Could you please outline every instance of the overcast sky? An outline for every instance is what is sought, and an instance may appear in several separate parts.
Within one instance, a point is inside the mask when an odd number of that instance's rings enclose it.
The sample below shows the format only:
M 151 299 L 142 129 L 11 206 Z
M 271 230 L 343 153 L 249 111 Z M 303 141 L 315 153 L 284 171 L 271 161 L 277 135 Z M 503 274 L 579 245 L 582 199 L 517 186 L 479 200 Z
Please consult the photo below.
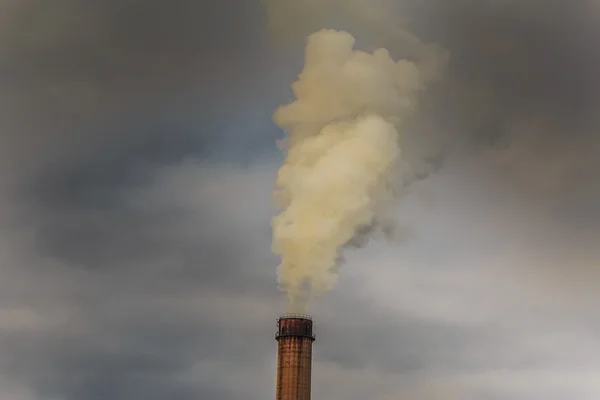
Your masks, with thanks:
M 303 37 L 317 28 L 348 28 L 367 51 L 385 43 L 395 57 L 407 57 L 389 36 L 378 42 L 353 14 L 326 7 L 281 17 L 282 29 L 269 31 L 267 13 L 258 0 L 102 0 L 0 0 L 0 400 L 262 399 L 275 398 L 275 322 L 285 305 L 274 274 L 278 261 L 270 252 L 271 189 L 282 157 L 274 142 L 284 135 L 270 121 L 276 106 L 291 100 L 289 86 L 302 68 Z M 379 1 L 389 23 L 401 24 L 426 42 L 437 42 L 451 53 L 448 74 L 422 98 L 422 106 L 405 131 L 407 156 L 416 151 L 437 167 L 434 173 L 414 184 L 397 205 L 396 216 L 403 233 L 392 243 L 375 237 L 366 248 L 347 251 L 337 287 L 311 305 L 317 339 L 314 346 L 313 398 L 331 400 L 600 399 L 600 323 L 597 310 L 600 285 L 600 146 L 598 109 L 600 4 L 596 0 Z M 341 0 L 326 0 L 323 4 L 339 6 Z

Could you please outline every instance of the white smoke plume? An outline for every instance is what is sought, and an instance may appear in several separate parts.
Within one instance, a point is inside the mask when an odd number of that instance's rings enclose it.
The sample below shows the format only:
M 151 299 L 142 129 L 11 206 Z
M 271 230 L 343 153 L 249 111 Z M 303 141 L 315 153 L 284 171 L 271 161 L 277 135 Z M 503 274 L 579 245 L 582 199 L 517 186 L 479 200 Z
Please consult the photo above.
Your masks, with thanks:
M 431 62 L 420 64 L 406 60 L 394 61 L 387 50 L 379 49 L 369 53 L 354 49 L 355 38 L 345 31 L 322 30 L 309 36 L 306 47 L 304 68 L 292 88 L 297 100 L 279 108 L 274 115 L 274 122 L 288 133 L 285 145 L 286 159 L 277 176 L 276 202 L 283 212 L 273 219 L 273 251 L 282 257 L 278 272 L 280 286 L 287 294 L 289 312 L 303 312 L 311 293 L 329 291 L 336 282 L 335 268 L 341 248 L 372 223 L 402 186 L 402 169 L 406 167 L 402 157 L 400 130 L 409 115 L 414 111 L 418 94 L 434 76 Z

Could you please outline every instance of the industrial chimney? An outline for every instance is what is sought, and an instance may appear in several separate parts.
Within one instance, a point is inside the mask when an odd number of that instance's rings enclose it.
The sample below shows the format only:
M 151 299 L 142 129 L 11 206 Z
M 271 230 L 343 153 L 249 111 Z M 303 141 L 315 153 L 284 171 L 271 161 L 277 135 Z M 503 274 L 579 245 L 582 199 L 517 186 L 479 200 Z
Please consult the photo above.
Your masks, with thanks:
M 308 316 L 295 314 L 285 314 L 278 319 L 278 331 L 276 337 L 278 344 L 277 375 L 276 392 L 276 400 L 310 400 L 311 396 L 311 377 L 312 355 L 312 344 L 315 339 L 312 329 L 313 323 L 312 319 Z

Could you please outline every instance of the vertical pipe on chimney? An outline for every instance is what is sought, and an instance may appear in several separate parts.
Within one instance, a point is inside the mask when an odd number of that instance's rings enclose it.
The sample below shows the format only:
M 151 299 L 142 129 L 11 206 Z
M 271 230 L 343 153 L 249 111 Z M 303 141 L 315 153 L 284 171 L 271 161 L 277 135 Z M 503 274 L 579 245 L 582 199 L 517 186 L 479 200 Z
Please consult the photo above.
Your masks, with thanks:
M 315 339 L 312 329 L 313 325 L 312 319 L 305 315 L 288 314 L 281 316 L 278 320 L 278 331 L 276 337 L 278 345 L 276 400 L 310 400 L 311 395 L 312 344 Z

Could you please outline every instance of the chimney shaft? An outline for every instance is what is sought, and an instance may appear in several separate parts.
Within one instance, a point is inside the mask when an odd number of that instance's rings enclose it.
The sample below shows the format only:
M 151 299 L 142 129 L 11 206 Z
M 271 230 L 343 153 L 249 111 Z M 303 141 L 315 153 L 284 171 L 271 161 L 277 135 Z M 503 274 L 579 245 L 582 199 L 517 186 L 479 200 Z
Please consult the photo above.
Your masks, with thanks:
M 312 330 L 313 323 L 310 317 L 303 315 L 286 314 L 279 318 L 278 323 L 278 331 L 276 337 L 278 345 L 276 400 L 310 400 L 311 395 L 312 344 L 315 339 Z

